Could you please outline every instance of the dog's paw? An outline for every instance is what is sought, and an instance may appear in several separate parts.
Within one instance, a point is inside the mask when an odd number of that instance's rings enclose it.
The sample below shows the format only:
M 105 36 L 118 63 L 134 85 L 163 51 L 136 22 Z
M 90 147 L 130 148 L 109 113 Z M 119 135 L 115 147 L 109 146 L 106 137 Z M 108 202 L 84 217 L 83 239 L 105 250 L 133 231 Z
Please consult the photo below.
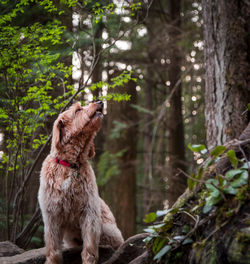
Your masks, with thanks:
M 82 254 L 82 264 L 96 264 L 98 259 L 98 257 L 93 254 L 92 254 L 89 252 L 84 250 Z

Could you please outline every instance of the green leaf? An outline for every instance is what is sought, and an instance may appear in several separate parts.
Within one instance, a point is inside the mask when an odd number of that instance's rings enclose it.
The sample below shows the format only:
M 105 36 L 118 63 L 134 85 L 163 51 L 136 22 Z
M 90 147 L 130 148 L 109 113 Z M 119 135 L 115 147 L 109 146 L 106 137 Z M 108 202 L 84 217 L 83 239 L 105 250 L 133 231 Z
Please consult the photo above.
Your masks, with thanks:
M 220 145 L 216 147 L 210 152 L 212 153 L 210 153 L 212 157 L 218 157 L 225 152 L 226 148 L 225 146 Z
M 191 238 L 187 238 L 183 241 L 182 245 L 186 245 L 194 242 L 193 241 Z
M 230 150 L 227 152 L 227 156 L 228 156 L 231 163 L 234 168 L 236 169 L 238 165 L 238 158 L 237 158 L 234 150 Z
M 142 220 L 146 223 L 150 223 L 155 221 L 157 217 L 157 216 L 155 212 L 152 212 L 146 215 L 144 220 Z
M 239 169 L 249 169 L 250 167 L 250 162 L 245 162 L 241 168 Z
M 188 147 L 192 152 L 200 152 L 206 150 L 206 149 L 205 145 L 195 144 L 191 145 L 191 142 L 190 144 L 189 142 Z
M 179 236 L 174 236 L 173 239 L 178 241 L 183 239 L 185 236 L 183 235 L 177 235 Z
M 200 169 L 199 167 L 197 178 L 199 181 L 201 179 L 203 175 L 204 169 L 202 166 Z
M 188 181 L 187 180 L 189 190 L 192 191 L 195 186 L 197 183 L 196 181 L 189 178 Z M 194 174 L 190 175 L 190 177 L 195 179 L 198 177 Z
M 212 207 L 213 206 L 205 204 L 202 211 L 205 215 L 206 214 L 211 211 Z
M 230 186 L 234 187 L 232 188 L 237 188 L 242 186 L 246 184 L 247 184 L 248 180 L 248 173 L 247 171 L 244 171 L 239 175 L 238 179 L 235 180 L 231 182 Z
M 169 245 L 167 245 L 161 249 L 154 257 L 153 260 L 158 260 L 162 258 L 169 250 L 171 250 L 172 247 Z
M 242 173 L 244 171 L 240 169 L 232 169 L 234 170 L 230 170 L 226 172 L 225 177 L 230 180 L 232 179 L 237 175 Z
M 209 212 L 212 208 L 215 205 L 222 199 L 220 195 L 218 196 L 208 196 L 205 200 L 206 202 L 203 208 L 203 213 L 205 214 Z
M 154 228 L 156 230 L 161 228 L 165 226 L 167 224 L 165 223 L 160 223 L 162 224 L 157 224 L 150 227 Z
M 237 194 L 237 189 L 233 188 L 231 185 L 229 186 L 225 189 L 224 190 L 225 193 L 233 195 Z
M 150 234 L 155 233 L 155 230 L 153 228 L 149 227 L 145 229 L 142 229 L 147 233 L 152 233 Z
M 151 241 L 154 236 L 148 236 L 142 240 L 144 241 L 143 242 L 147 244 Z
M 167 210 L 159 210 L 156 212 L 156 216 L 159 217 L 164 216 L 173 210 L 173 208 L 171 208 Z
M 207 181 L 205 185 L 207 189 L 211 192 L 214 192 L 219 193 L 218 187 L 217 189 L 215 186 L 218 186 L 219 182 L 217 179 L 210 179 L 208 180 Z
M 155 254 L 160 251 L 160 250 L 164 245 L 167 240 L 166 238 L 158 237 L 157 237 L 154 242 L 153 245 L 153 250 L 154 254 Z

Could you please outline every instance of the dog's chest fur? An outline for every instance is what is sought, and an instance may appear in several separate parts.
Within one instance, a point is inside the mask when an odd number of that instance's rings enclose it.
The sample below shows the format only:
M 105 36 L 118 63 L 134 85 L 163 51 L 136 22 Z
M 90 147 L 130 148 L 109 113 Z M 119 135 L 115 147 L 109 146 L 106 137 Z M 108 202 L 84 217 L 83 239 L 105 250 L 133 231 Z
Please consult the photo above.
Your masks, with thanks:
M 74 222 L 77 217 L 79 220 L 79 215 L 82 215 L 85 209 L 89 202 L 94 200 L 98 196 L 98 192 L 95 178 L 94 173 L 91 167 L 88 162 L 80 166 L 80 167 L 76 176 L 75 170 L 56 163 L 54 158 L 48 156 L 43 165 L 41 173 L 41 185 L 39 193 L 40 198 L 46 205 L 46 209 L 49 213 L 62 216 L 62 218 L 65 218 L 65 221 Z

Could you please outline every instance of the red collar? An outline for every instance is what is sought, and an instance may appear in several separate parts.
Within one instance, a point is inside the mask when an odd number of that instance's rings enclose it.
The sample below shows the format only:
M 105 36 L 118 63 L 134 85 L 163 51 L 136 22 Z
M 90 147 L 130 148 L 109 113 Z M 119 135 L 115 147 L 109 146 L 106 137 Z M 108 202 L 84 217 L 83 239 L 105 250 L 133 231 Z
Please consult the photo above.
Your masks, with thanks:
M 76 164 L 72 164 L 66 161 L 58 159 L 57 157 L 56 160 L 57 163 L 67 167 L 69 167 L 74 169 L 78 169 L 78 166 Z

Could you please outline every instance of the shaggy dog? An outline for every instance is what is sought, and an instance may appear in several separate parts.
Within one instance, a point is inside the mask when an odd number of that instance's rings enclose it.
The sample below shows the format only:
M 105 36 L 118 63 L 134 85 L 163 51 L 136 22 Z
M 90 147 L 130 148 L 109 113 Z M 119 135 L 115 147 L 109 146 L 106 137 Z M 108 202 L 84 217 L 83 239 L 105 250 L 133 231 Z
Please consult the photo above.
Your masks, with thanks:
M 94 144 L 94 139 L 101 126 L 103 115 L 103 104 L 100 100 L 84 107 L 83 108 L 79 102 L 70 107 L 68 110 L 60 114 L 54 124 L 51 151 L 43 163 L 40 178 L 40 185 L 38 198 L 41 209 L 45 227 L 46 259 L 46 264 L 59 263 L 62 261 L 61 253 L 62 241 L 66 247 L 72 247 L 78 245 L 83 242 L 82 261 L 85 264 L 93 264 L 97 263 L 98 257 L 98 244 L 108 244 L 117 249 L 123 242 L 123 238 L 120 231 L 117 226 L 113 215 L 109 208 L 99 196 L 94 172 L 88 160 L 95 155 Z

